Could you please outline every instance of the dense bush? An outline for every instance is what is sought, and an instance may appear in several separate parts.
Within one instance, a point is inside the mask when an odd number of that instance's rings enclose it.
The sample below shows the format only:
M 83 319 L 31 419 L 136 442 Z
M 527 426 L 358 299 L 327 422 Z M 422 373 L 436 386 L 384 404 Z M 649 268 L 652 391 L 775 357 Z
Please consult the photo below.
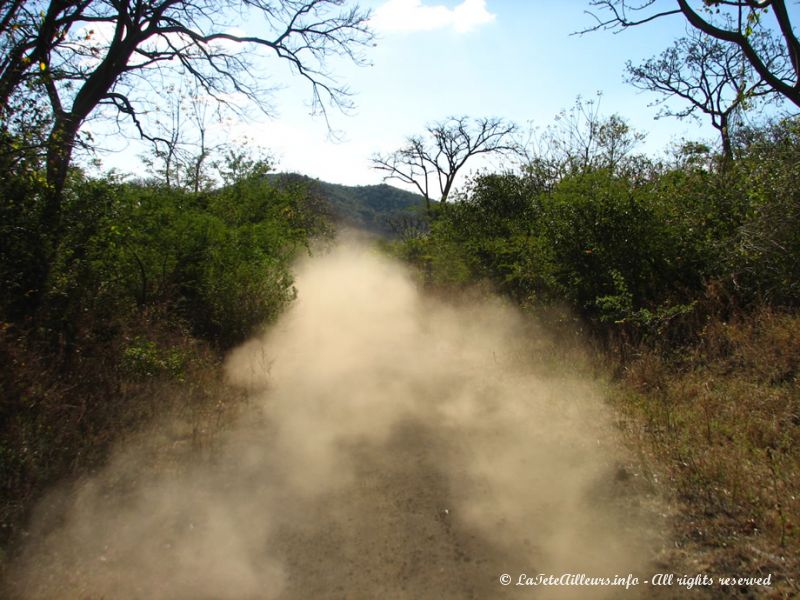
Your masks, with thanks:
M 44 188 L 38 164 L 27 168 L 2 148 L 11 141 L 0 137 L 0 171 L 4 176 L 0 178 L 0 305 L 4 319 L 17 319 L 23 315 L 30 300 L 31 291 L 42 276 L 46 256 L 41 241 L 39 218 Z
M 26 312 L 27 296 L 37 293 L 32 284 L 37 270 L 45 269 L 48 275 L 35 316 L 40 327 L 69 341 L 80 335 L 108 333 L 114 322 L 132 315 L 150 304 L 168 305 L 174 317 L 187 321 L 195 333 L 225 345 L 242 340 L 257 325 L 273 318 L 293 293 L 289 265 L 299 249 L 308 243 L 309 237 L 324 230 L 324 221 L 308 204 L 302 187 L 275 189 L 257 170 L 218 190 L 200 194 L 163 186 L 88 179 L 75 173 L 64 198 L 62 232 L 54 251 L 46 256 L 37 250 L 45 244 L 36 228 L 35 209 L 38 190 L 5 187 L 2 206 L 4 234 L 2 310 L 9 321 Z
M 731 284 L 747 303 L 755 301 L 776 305 L 797 307 L 800 302 L 800 119 L 782 121 L 766 128 L 747 131 L 739 151 L 740 158 L 736 163 L 736 176 L 749 200 L 747 219 L 735 233 L 732 246 L 726 250 L 726 263 L 731 273 Z
M 235 170 L 220 189 L 196 193 L 155 183 L 130 183 L 113 178 L 91 179 L 73 171 L 63 197 L 60 222 L 56 228 L 41 217 L 47 191 L 36 160 L 2 164 L 11 155 L 0 150 L 0 258 L 0 419 L 0 577 L 4 566 L 3 553 L 38 496 L 52 481 L 102 464 L 112 443 L 143 426 L 154 416 L 176 411 L 219 422 L 219 406 L 210 406 L 213 388 L 220 386 L 219 351 L 251 334 L 255 327 L 274 318 L 293 294 L 290 263 L 314 236 L 325 232 L 325 221 L 302 185 L 274 187 L 265 176 L 265 164 L 255 161 Z
M 621 330 L 637 338 L 659 335 L 707 305 L 709 287 L 723 288 L 728 299 L 740 309 L 763 302 L 794 306 L 800 303 L 800 205 L 798 201 L 800 144 L 798 120 L 751 131 L 741 144 L 734 164 L 681 160 L 666 166 L 651 165 L 634 169 L 588 167 L 572 171 L 543 187 L 535 169 L 520 174 L 480 175 L 463 197 L 440 211 L 428 234 L 411 237 L 400 243 L 397 252 L 421 267 L 429 281 L 438 284 L 461 284 L 480 279 L 487 280 L 522 304 L 565 303 L 603 332 Z

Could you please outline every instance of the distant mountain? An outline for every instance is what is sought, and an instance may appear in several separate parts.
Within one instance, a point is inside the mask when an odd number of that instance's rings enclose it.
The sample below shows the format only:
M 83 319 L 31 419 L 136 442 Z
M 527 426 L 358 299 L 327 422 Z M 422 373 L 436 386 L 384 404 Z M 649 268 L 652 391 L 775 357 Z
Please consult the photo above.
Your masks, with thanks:
M 338 222 L 384 236 L 394 237 L 411 229 L 424 231 L 427 227 L 424 197 L 386 184 L 359 186 L 351 186 L 329 183 L 298 174 L 290 173 L 268 174 L 271 181 L 279 185 L 300 183 L 308 186 L 314 194 L 326 202 L 333 217 Z

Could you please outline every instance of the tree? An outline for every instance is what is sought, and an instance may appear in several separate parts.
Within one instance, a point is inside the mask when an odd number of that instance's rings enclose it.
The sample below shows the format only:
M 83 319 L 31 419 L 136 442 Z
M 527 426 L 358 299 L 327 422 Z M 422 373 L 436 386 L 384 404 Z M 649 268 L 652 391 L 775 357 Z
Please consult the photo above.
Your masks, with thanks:
M 661 18 L 673 15 L 681 15 L 694 27 L 712 38 L 738 47 L 757 74 L 772 88 L 800 107 L 800 41 L 785 0 L 591 0 L 590 5 L 599 10 L 590 13 L 596 20 L 596 24 L 581 33 L 603 29 L 618 30 L 640 25 Z M 767 20 L 772 20 L 781 37 L 781 44 L 761 45 L 754 33 L 768 29 Z M 784 69 L 782 65 L 790 65 L 791 69 Z
M 615 175 L 635 177 L 648 167 L 643 157 L 634 153 L 635 147 L 642 142 L 645 136 L 628 125 L 624 118 L 616 114 L 606 117 L 600 114 L 601 93 L 596 98 L 586 100 L 579 96 L 571 108 L 563 110 L 556 116 L 555 123 L 540 133 L 532 131 L 529 141 L 525 144 L 526 174 L 532 185 L 540 191 L 551 191 L 558 182 L 568 176 L 599 170 L 606 170 Z
M 728 160 L 732 158 L 731 128 L 734 120 L 746 108 L 752 107 L 757 100 L 766 100 L 777 95 L 776 91 L 755 71 L 739 48 L 719 41 L 698 30 L 692 30 L 687 36 L 676 40 L 672 46 L 659 55 L 637 66 L 627 62 L 628 82 L 642 90 L 660 92 L 665 97 L 656 104 L 662 104 L 674 96 L 683 100 L 688 104 L 683 109 L 662 108 L 659 116 L 674 116 L 680 118 L 696 116 L 698 112 L 708 115 L 713 126 L 720 134 L 724 159 Z M 772 38 L 763 33 L 752 35 L 759 38 L 760 48 L 772 43 Z M 781 59 L 778 51 L 765 52 L 773 62 Z M 775 72 L 779 72 L 777 66 L 769 65 Z
M 470 158 L 477 155 L 494 153 L 499 154 L 514 154 L 518 152 L 518 146 L 513 137 L 517 129 L 516 124 L 497 118 L 481 118 L 473 119 L 464 116 L 448 118 L 427 127 L 425 136 L 408 137 L 405 146 L 389 154 L 375 154 L 372 158 L 373 168 L 386 173 L 384 180 L 395 179 L 414 186 L 425 199 L 428 213 L 435 193 L 434 186 L 438 187 L 439 202 L 444 206 L 451 192 L 456 176 Z
M 108 109 L 131 120 L 142 136 L 150 140 L 143 117 L 146 105 L 135 93 L 144 86 L 151 85 L 150 96 L 160 96 L 164 82 L 179 75 L 194 80 L 206 96 L 236 109 L 236 102 L 243 97 L 266 112 L 268 95 L 261 85 L 255 59 L 259 50 L 269 53 L 287 63 L 310 84 L 314 107 L 325 112 L 325 105 L 348 105 L 348 92 L 329 76 L 324 59 L 331 55 L 343 55 L 357 62 L 362 61 L 356 50 L 372 39 L 366 24 L 369 14 L 357 6 L 345 7 L 347 0 L 51 0 L 0 0 L 0 116 L 4 130 L 10 128 L 15 113 L 30 102 L 44 99 L 49 111 L 48 131 L 44 147 L 49 194 L 42 213 L 42 224 L 57 232 L 62 194 L 70 161 L 82 125 L 97 109 Z M 264 33 L 253 35 L 234 33 L 232 16 L 264 20 Z
M 158 120 L 156 124 L 162 132 L 150 138 L 152 142 L 152 157 L 148 156 L 143 157 L 143 161 L 150 164 L 162 178 L 167 187 L 183 187 L 196 193 L 213 185 L 214 179 L 208 172 L 207 164 L 213 155 L 225 149 L 226 143 L 211 144 L 209 140 L 209 112 L 213 107 L 209 99 L 196 87 L 187 93 L 179 89 L 169 109 L 169 122 L 165 124 Z M 214 115 L 218 120 L 221 116 L 218 111 Z

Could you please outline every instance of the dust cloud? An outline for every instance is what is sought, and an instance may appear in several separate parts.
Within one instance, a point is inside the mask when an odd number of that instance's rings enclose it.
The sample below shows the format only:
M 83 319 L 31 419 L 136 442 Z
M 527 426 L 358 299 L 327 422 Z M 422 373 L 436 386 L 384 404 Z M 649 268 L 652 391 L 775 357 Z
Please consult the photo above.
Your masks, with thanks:
M 182 600 L 444 598 L 636 598 L 637 590 L 595 587 L 515 587 L 519 575 L 574 573 L 605 577 L 641 573 L 654 541 L 618 473 L 621 456 L 597 385 L 551 366 L 536 328 L 497 298 L 446 303 L 423 296 L 405 269 L 364 246 L 344 244 L 298 266 L 298 298 L 274 328 L 232 352 L 225 367 L 230 382 L 247 390 L 253 407 L 212 452 L 165 467 L 157 452 L 132 443 L 119 450 L 103 473 L 51 496 L 38 511 L 27 546 L 15 568 L 11 597 L 25 599 Z M 498 579 L 503 572 L 512 575 L 512 585 L 503 588 Z

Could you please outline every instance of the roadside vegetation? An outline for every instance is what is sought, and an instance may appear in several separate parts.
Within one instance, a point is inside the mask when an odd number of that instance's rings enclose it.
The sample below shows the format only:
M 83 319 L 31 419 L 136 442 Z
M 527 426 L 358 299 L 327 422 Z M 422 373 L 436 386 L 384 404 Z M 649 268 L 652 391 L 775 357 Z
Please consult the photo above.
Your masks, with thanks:
M 293 296 L 290 262 L 328 227 L 315 198 L 301 183 L 275 187 L 267 181 L 268 164 L 250 146 L 231 147 L 210 136 L 212 121 L 251 110 L 270 113 L 272 97 L 259 64 L 288 67 L 307 87 L 316 110 L 350 106 L 348 93 L 326 66 L 326 58 L 338 56 L 362 65 L 361 50 L 371 43 L 367 11 L 339 0 L 198 3 L 190 0 L 52 2 L 20 1 L 0 3 L 0 359 L 0 551 L 5 552 L 24 532 L 25 517 L 47 486 L 61 478 L 80 477 L 105 460 L 111 444 L 157 415 L 186 411 L 195 416 L 218 410 L 211 399 L 231 398 L 232 392 L 218 394 L 220 353 L 275 317 Z M 150 179 L 138 182 L 117 177 L 88 178 L 74 162 L 91 155 L 98 145 L 86 126 L 89 121 L 105 123 L 105 132 L 123 131 L 126 125 L 152 145 L 146 160 Z M 241 36 L 234 32 L 236 20 L 261 22 L 259 35 Z M 193 417 L 197 438 L 206 419 Z
M 294 295 L 290 263 L 309 246 L 313 237 L 327 237 L 329 230 L 318 200 L 301 185 L 274 188 L 264 176 L 268 165 L 250 160 L 249 167 L 224 186 L 198 193 L 153 182 L 90 179 L 73 170 L 66 187 L 60 241 L 45 258 L 41 249 L 50 245 L 36 230 L 37 211 L 46 189 L 36 178 L 36 172 L 5 177 L 0 185 L 0 280 L 2 316 L 0 320 L 0 393 L 4 399 L 0 409 L 0 546 L 15 538 L 33 501 L 57 478 L 78 476 L 103 463 L 109 445 L 144 425 L 155 416 L 178 415 L 197 423 L 195 434 L 234 409 L 235 391 L 223 390 L 218 367 L 223 352 L 274 319 Z M 45 287 L 34 288 L 44 257 L 49 265 Z
M 415 266 L 429 287 L 447 292 L 479 282 L 504 294 L 534 314 L 562 314 L 562 328 L 586 331 L 598 349 L 598 360 L 610 366 L 612 398 L 628 440 L 649 463 L 651 483 L 671 496 L 676 506 L 676 553 L 690 556 L 699 572 L 774 574 L 778 598 L 796 595 L 800 534 L 800 315 L 800 197 L 800 121 L 791 118 L 740 131 L 732 160 L 694 143 L 681 147 L 671 161 L 657 162 L 634 152 L 636 136 L 619 116 L 603 118 L 580 102 L 556 131 L 551 130 L 547 154 L 535 154 L 522 172 L 478 175 L 456 201 L 438 207 L 427 234 L 412 233 L 389 249 Z M 606 132 L 590 145 L 576 145 L 576 140 L 590 140 L 589 131 Z
M 331 236 L 331 199 L 343 220 L 389 236 L 385 249 L 417 268 L 421 283 L 446 295 L 479 285 L 504 295 L 570 337 L 591 340 L 609 381 L 619 428 L 647 466 L 647 483 L 673 500 L 676 565 L 718 575 L 773 576 L 775 597 L 800 597 L 800 239 L 800 119 L 778 107 L 800 107 L 800 44 L 785 1 L 687 1 L 666 12 L 648 13 L 654 2 L 591 0 L 597 23 L 585 31 L 634 27 L 668 15 L 682 15 L 695 30 L 649 61 L 627 67 L 630 84 L 662 95 L 662 116 L 709 118 L 719 134 L 719 148 L 688 140 L 661 161 L 637 152 L 644 134 L 632 130 L 622 115 L 601 116 L 598 101 L 580 99 L 551 126 L 522 144 L 518 125 L 501 118 L 450 115 L 392 153 L 373 155 L 374 168 L 421 193 L 415 197 L 380 185 L 354 191 L 293 176 L 270 177 L 270 162 L 210 139 L 211 114 L 242 114 L 238 99 L 267 114 L 271 109 L 258 61 L 273 59 L 307 83 L 315 110 L 351 106 L 347 89 L 333 78 L 324 59 L 337 57 L 365 65 L 361 52 L 373 44 L 368 12 L 345 0 L 198 3 L 188 0 L 50 2 L 0 2 L 0 515 L 0 574 L 36 500 L 57 480 L 82 477 L 104 463 L 110 446 L 157 416 L 173 414 L 192 425 L 177 441 L 202 446 L 212 430 L 236 411 L 238 393 L 224 387 L 218 366 L 224 352 L 274 320 L 294 297 L 291 264 L 317 240 Z M 94 149 L 86 122 L 129 123 L 152 147 L 148 180 L 88 176 L 73 161 Z M 505 157 L 509 171 L 476 175 L 459 191 L 454 182 L 479 153 Z M 263 17 L 271 28 L 260 37 L 240 37 L 225 11 L 248 5 L 241 18 Z M 744 114 L 767 107 L 774 120 L 748 126 Z M 751 590 L 716 590 L 720 594 L 756 594 Z

